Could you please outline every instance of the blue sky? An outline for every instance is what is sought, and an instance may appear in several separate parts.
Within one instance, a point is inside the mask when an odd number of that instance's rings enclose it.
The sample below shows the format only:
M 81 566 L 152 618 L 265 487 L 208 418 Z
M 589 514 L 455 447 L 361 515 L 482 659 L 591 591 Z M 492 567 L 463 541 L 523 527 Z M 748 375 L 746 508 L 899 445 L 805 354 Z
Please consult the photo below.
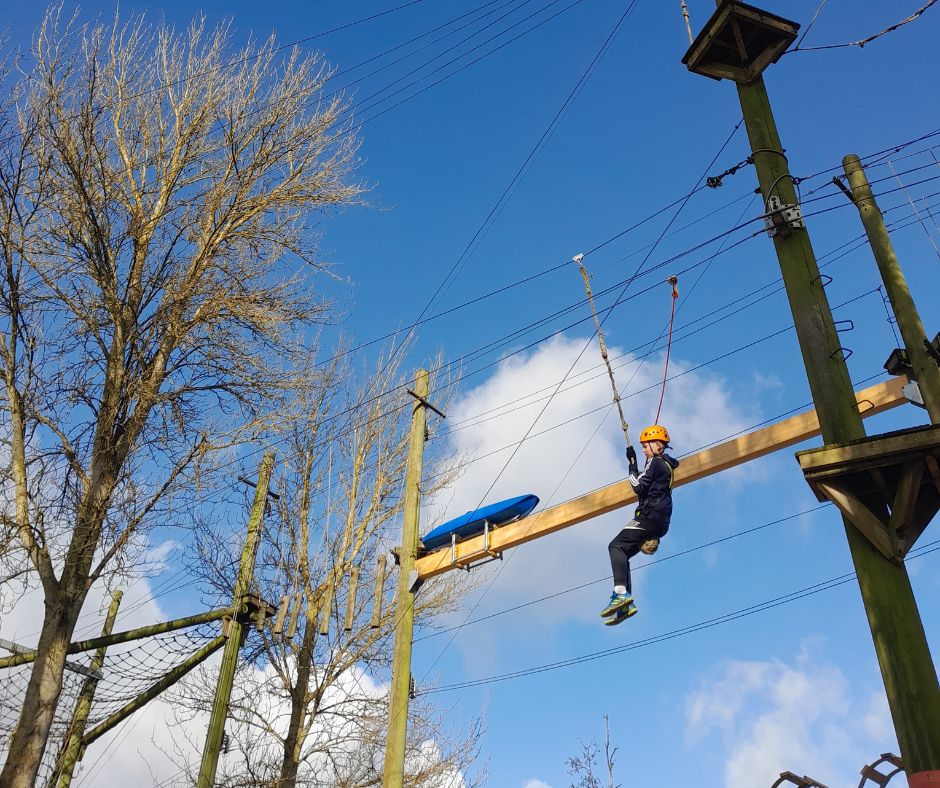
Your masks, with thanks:
M 831 786 L 855 785 L 860 766 L 897 747 L 886 716 L 880 678 L 857 586 L 850 583 L 731 623 L 553 671 L 440 694 L 456 724 L 482 712 L 489 723 L 483 747 L 494 786 L 568 786 L 565 761 L 586 740 L 602 738 L 604 713 L 609 715 L 621 782 L 628 785 L 769 786 L 782 768 L 808 774 Z M 330 285 L 348 317 L 326 339 L 345 332 L 364 342 L 415 321 L 590 64 L 629 3 L 584 0 L 517 41 L 362 126 L 360 178 L 370 185 L 369 206 L 322 218 L 320 252 L 349 282 Z M 749 151 L 742 127 L 708 169 L 741 117 L 734 85 L 692 75 L 679 63 L 688 43 L 677 2 L 639 1 L 511 197 L 430 314 L 562 264 L 687 194 L 705 174 L 716 174 L 743 160 Z M 783 523 L 637 571 L 637 618 L 609 630 L 595 616 L 610 591 L 605 582 L 416 643 L 414 674 L 426 688 L 495 676 L 655 637 L 852 572 L 841 523 L 831 508 L 799 515 L 817 506 L 789 450 L 724 475 L 676 490 L 674 523 L 657 559 L 785 517 Z M 854 329 L 842 335 L 853 381 L 876 377 L 895 340 L 876 289 L 877 271 L 867 247 L 821 259 L 862 233 L 857 214 L 829 182 L 844 154 L 884 151 L 940 128 L 935 91 L 940 10 L 932 9 L 914 23 L 867 46 L 794 53 L 770 68 L 766 80 L 793 175 L 813 177 L 801 183 L 807 211 L 835 208 L 806 219 L 817 255 L 833 280 L 827 290 L 837 320 L 852 320 Z M 679 454 L 804 405 L 810 397 L 793 331 L 764 339 L 792 322 L 780 291 L 753 305 L 751 293 L 779 276 L 772 243 L 760 234 L 682 277 L 677 327 L 723 309 L 690 327 L 705 329 L 675 343 L 670 370 L 689 373 L 668 384 L 664 414 Z M 529 440 L 507 466 L 508 451 L 473 464 L 450 492 L 425 508 L 426 528 L 475 505 L 492 484 L 492 499 L 530 491 L 553 503 L 623 477 L 622 438 L 615 420 L 599 412 Z M 455 625 L 607 576 L 606 546 L 624 517 L 615 513 L 519 549 L 498 567 L 480 571 Z M 474 425 L 476 415 L 560 380 L 591 335 L 587 322 L 466 379 L 446 423 L 469 419 L 471 427 L 437 436 L 458 451 L 482 454 L 522 438 L 540 412 L 541 403 Z M 929 150 L 936 137 L 893 154 L 869 173 L 889 219 L 908 225 L 895 231 L 894 242 L 930 334 L 940 328 L 940 228 L 923 206 L 940 205 L 938 180 L 900 190 L 887 161 L 908 185 L 940 175 Z M 452 361 L 582 299 L 581 281 L 571 265 L 421 326 L 411 360 L 416 366 L 439 352 Z M 212 24 L 232 14 L 239 38 L 276 32 L 283 42 L 301 39 L 394 6 L 391 2 L 275 3 L 121 3 L 122 14 L 140 10 L 183 26 L 197 6 Z M 684 207 L 671 229 L 646 262 L 648 269 L 758 214 L 753 168 L 744 167 L 720 188 L 700 190 Z M 359 26 L 308 41 L 342 70 L 466 12 L 469 4 L 426 0 Z M 861 39 L 902 18 L 920 3 L 827 2 L 804 43 L 806 47 Z M 664 285 L 617 307 L 604 327 L 613 354 L 629 352 L 658 336 L 668 320 L 669 289 Z M 584 258 L 599 290 L 631 277 L 675 211 L 669 211 Z M 940 568 L 930 554 L 909 566 L 933 654 L 940 650 Z M 599 378 L 552 401 L 533 433 L 606 404 L 607 380 Z M 581 307 L 464 365 L 465 373 L 590 315 Z M 351 100 L 367 96 L 457 40 L 456 36 L 353 87 Z M 617 370 L 625 396 L 657 382 L 664 360 L 658 351 L 642 364 Z M 12 0 L 0 14 L 16 40 L 25 41 L 42 11 L 37 4 Z M 488 34 L 544 8 L 520 30 L 572 4 L 535 0 L 490 6 L 514 12 Z M 924 422 L 924 413 L 909 406 L 870 420 L 869 433 Z M 627 419 L 639 427 L 655 415 L 656 391 L 625 398 Z M 714 253 L 714 244 L 636 281 L 628 295 Z M 768 9 L 805 24 L 818 9 L 817 0 L 765 3 Z M 710 1 L 688 2 L 695 32 L 713 10 Z M 84 3 L 83 16 L 111 15 L 112 3 Z M 576 373 L 600 361 L 592 345 Z M 504 36 L 450 67 L 449 72 L 504 40 Z M 909 194 L 925 221 L 913 222 Z M 753 233 L 753 225 L 729 238 L 729 244 Z M 188 600 L 163 600 L 172 613 Z M 935 525 L 921 541 L 938 539 Z

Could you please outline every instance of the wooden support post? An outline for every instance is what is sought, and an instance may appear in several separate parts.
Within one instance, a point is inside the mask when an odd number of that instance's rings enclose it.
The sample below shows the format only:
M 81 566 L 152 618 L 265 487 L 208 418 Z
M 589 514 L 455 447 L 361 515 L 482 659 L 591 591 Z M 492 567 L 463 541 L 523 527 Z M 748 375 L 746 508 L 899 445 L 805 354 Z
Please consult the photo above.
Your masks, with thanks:
M 326 637 L 329 633 L 330 618 L 332 614 L 334 590 L 334 584 L 331 578 L 324 590 L 324 597 L 320 600 L 319 609 L 319 634 Z
M 844 526 L 881 671 L 903 761 L 910 774 L 940 769 L 940 686 L 905 564 L 888 559 L 843 515 Z M 802 227 L 794 227 L 774 235 L 774 243 L 824 441 L 828 444 L 848 442 L 864 437 L 865 432 L 855 404 L 849 376 L 808 232 Z M 773 196 L 785 204 L 799 204 L 762 76 L 749 83 L 736 85 L 765 207 Z
M 383 774 L 383 788 L 402 788 L 403 784 L 411 667 L 415 591 L 410 578 L 417 556 L 420 504 L 420 484 L 423 466 L 423 454 L 426 431 L 426 410 L 429 391 L 429 376 L 427 370 L 419 370 L 416 376 L 415 392 L 405 486 L 405 493 L 400 561 L 396 602 L 396 622 L 391 684 L 389 692 L 388 726 Z
M 889 533 L 885 528 L 885 523 L 873 514 L 869 508 L 863 504 L 843 486 L 837 482 L 820 482 L 816 483 L 836 506 L 877 549 L 887 559 L 896 561 L 899 557 L 899 551 L 894 532 Z
M 914 511 L 925 466 L 925 462 L 914 460 L 907 463 L 903 467 L 892 507 L 888 526 L 890 531 L 894 533 L 901 531 L 909 521 Z
M 289 623 L 286 636 L 288 640 L 293 639 L 296 630 L 301 609 L 302 595 L 299 591 L 294 594 L 293 603 L 290 614 Z
M 228 639 L 224 651 L 196 788 L 213 788 L 222 743 L 237 661 L 242 638 L 243 627 L 237 614 L 231 620 Z M 255 559 L 260 538 L 266 500 L 274 462 L 274 454 L 268 451 L 263 457 L 258 473 L 258 480 L 238 572 L 233 591 L 233 607 L 239 611 L 249 593 L 254 571 Z
M 376 563 L 375 588 L 373 602 L 373 606 L 370 627 L 373 629 L 379 628 L 381 624 L 381 619 L 384 600 L 384 586 L 386 575 L 386 569 L 387 559 L 384 553 L 377 556 Z
M 279 636 L 283 633 L 285 620 L 287 615 L 290 598 L 288 595 L 283 595 L 281 598 L 278 609 L 272 629 L 272 634 Z
M 816 412 L 811 410 L 683 458 L 674 475 L 674 487 L 701 479 L 819 435 L 820 429 Z M 627 481 L 620 481 L 491 531 L 489 535 L 489 550 L 500 552 L 626 506 L 636 501 L 636 495 Z M 459 542 L 454 547 L 454 563 L 449 549 L 437 551 L 421 558 L 416 563 L 418 578 L 423 580 L 460 567 L 484 554 L 484 539 L 482 535 Z M 857 406 L 863 417 L 872 416 L 906 402 L 902 390 L 904 378 L 899 377 L 857 392 Z
M 912 376 L 916 380 L 932 423 L 940 424 L 940 368 L 927 351 L 925 344 L 928 338 L 899 262 L 881 213 L 876 203 L 864 169 L 857 155 L 851 154 L 843 158 L 843 167 L 851 187 L 855 205 L 858 209 L 903 339 L 912 369 Z
M 57 788 L 67 788 L 71 783 L 75 766 L 81 754 L 82 748 L 82 740 L 98 682 L 97 675 L 89 675 L 84 682 L 69 727 L 65 744 L 57 766 L 49 783 Z M 112 598 L 102 631 L 102 637 L 111 634 L 122 597 L 122 591 L 117 591 L 112 594 Z M 89 668 L 96 673 L 102 669 L 106 654 L 106 646 L 102 646 L 96 651 Z
M 360 571 L 359 566 L 353 566 L 350 573 L 347 596 L 347 601 L 345 618 L 344 623 L 344 632 L 352 632 L 355 613 L 357 588 Z

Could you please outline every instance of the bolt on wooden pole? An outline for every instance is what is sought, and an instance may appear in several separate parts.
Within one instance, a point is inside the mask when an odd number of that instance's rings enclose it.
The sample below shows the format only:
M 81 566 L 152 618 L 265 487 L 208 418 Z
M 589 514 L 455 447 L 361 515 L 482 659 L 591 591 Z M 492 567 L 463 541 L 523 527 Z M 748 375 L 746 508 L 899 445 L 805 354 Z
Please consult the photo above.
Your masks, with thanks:
M 233 605 L 236 611 L 230 622 L 227 641 L 224 650 L 197 784 L 198 788 L 213 788 L 223 737 L 243 630 L 243 626 L 239 620 L 241 609 L 250 590 L 270 479 L 274 462 L 273 452 L 266 452 L 259 468 L 254 499 L 248 522 L 246 538 L 233 591 Z
M 414 620 L 415 589 L 411 581 L 417 555 L 420 496 L 419 486 L 422 474 L 426 424 L 426 410 L 429 387 L 427 370 L 419 370 L 416 375 L 409 451 L 406 474 L 402 537 L 395 615 L 396 621 L 391 685 L 389 695 L 388 724 L 383 776 L 383 788 L 403 788 L 403 783 Z
M 96 652 L 89 667 L 93 673 L 86 678 L 83 684 L 68 731 L 68 736 L 56 771 L 49 783 L 57 788 L 67 788 L 71 783 L 75 766 L 81 755 L 83 735 L 93 702 L 99 678 L 96 674 L 103 667 L 107 649 L 107 646 L 101 646 Z M 111 634 L 123 593 L 119 591 L 114 591 L 102 631 L 102 636 L 107 636 Z
M 860 159 L 857 155 L 849 154 L 843 158 L 843 168 L 850 184 L 852 196 L 860 215 L 897 321 L 898 327 L 905 344 L 910 364 L 932 423 L 940 424 L 940 368 L 927 351 L 925 344 L 928 338 L 899 262 L 881 213 L 877 205 Z

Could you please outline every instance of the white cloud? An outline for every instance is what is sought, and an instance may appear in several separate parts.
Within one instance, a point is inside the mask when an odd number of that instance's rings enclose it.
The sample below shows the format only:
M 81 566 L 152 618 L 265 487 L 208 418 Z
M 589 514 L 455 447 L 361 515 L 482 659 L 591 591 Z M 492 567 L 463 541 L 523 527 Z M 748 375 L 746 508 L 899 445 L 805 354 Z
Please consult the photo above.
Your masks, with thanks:
M 724 746 L 724 788 L 746 788 L 771 782 L 784 770 L 808 775 L 831 786 L 855 784 L 853 774 L 877 754 L 896 747 L 883 694 L 873 692 L 859 697 L 838 668 L 821 660 L 812 646 L 804 643 L 804 649 L 792 665 L 775 658 L 767 661 L 729 661 L 718 665 L 686 699 L 686 731 L 689 745 L 711 747 L 713 738 L 720 737 Z
M 522 788 L 552 788 L 549 784 L 541 780 L 537 779 L 530 779 L 523 783 Z

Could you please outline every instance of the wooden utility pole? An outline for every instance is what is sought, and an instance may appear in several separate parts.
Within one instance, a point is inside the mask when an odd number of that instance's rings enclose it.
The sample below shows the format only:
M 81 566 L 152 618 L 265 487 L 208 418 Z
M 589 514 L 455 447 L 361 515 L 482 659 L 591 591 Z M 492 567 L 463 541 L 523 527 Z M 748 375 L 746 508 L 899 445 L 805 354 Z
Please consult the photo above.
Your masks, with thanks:
M 737 0 L 717 0 L 717 8 L 682 59 L 691 71 L 716 79 L 730 78 L 735 81 L 763 198 L 765 221 L 773 239 L 823 437 L 826 444 L 848 444 L 866 437 L 838 336 L 789 168 L 778 133 L 761 72 L 778 59 L 796 39 L 799 24 Z M 872 635 L 901 752 L 913 786 L 926 785 L 925 781 L 940 781 L 940 687 L 905 565 L 896 557 L 885 557 L 844 513 L 843 521 Z M 888 518 L 882 503 L 882 511 L 873 514 L 881 529 Z
M 940 769 L 940 687 L 919 613 L 904 562 L 888 561 L 844 515 L 843 521 L 886 690 L 887 697 L 903 759 L 910 773 Z M 776 234 L 773 240 L 791 308 L 808 379 L 825 443 L 846 443 L 866 435 L 855 401 L 846 364 L 807 230 L 800 227 Z M 765 206 L 777 195 L 783 204 L 799 204 L 762 77 L 757 77 L 751 84 L 736 84 Z
M 912 377 L 917 381 L 923 401 L 932 423 L 940 425 L 940 368 L 927 349 L 928 338 L 903 273 L 881 213 L 876 203 L 864 169 L 858 156 L 851 154 L 843 158 L 843 167 L 851 188 L 852 197 L 859 212 L 896 318 L 898 327 L 905 344 Z
M 416 375 L 412 421 L 410 436 L 410 445 L 406 473 L 402 539 L 399 555 L 399 572 L 395 610 L 396 622 L 391 684 L 389 694 L 388 724 L 383 776 L 383 788 L 402 788 L 403 783 L 413 638 L 415 593 L 417 589 L 412 577 L 417 555 L 420 497 L 420 481 L 422 476 L 424 447 L 426 436 L 429 379 L 427 370 L 419 370 Z
M 219 755 L 221 751 L 227 714 L 244 626 L 240 621 L 241 608 L 246 604 L 251 585 L 270 479 L 274 462 L 274 453 L 266 452 L 259 468 L 254 499 L 248 522 L 246 538 L 233 591 L 233 606 L 236 612 L 228 622 L 227 640 L 224 650 L 197 784 L 198 788 L 213 788 Z
M 92 673 L 84 681 L 70 724 L 66 741 L 55 772 L 49 783 L 57 788 L 67 788 L 71 783 L 75 766 L 81 754 L 83 737 L 99 679 L 98 673 L 104 665 L 107 647 L 102 645 L 96 652 L 89 666 Z M 112 598 L 102 631 L 102 636 L 107 636 L 111 634 L 122 597 L 122 591 L 117 591 L 112 594 Z

